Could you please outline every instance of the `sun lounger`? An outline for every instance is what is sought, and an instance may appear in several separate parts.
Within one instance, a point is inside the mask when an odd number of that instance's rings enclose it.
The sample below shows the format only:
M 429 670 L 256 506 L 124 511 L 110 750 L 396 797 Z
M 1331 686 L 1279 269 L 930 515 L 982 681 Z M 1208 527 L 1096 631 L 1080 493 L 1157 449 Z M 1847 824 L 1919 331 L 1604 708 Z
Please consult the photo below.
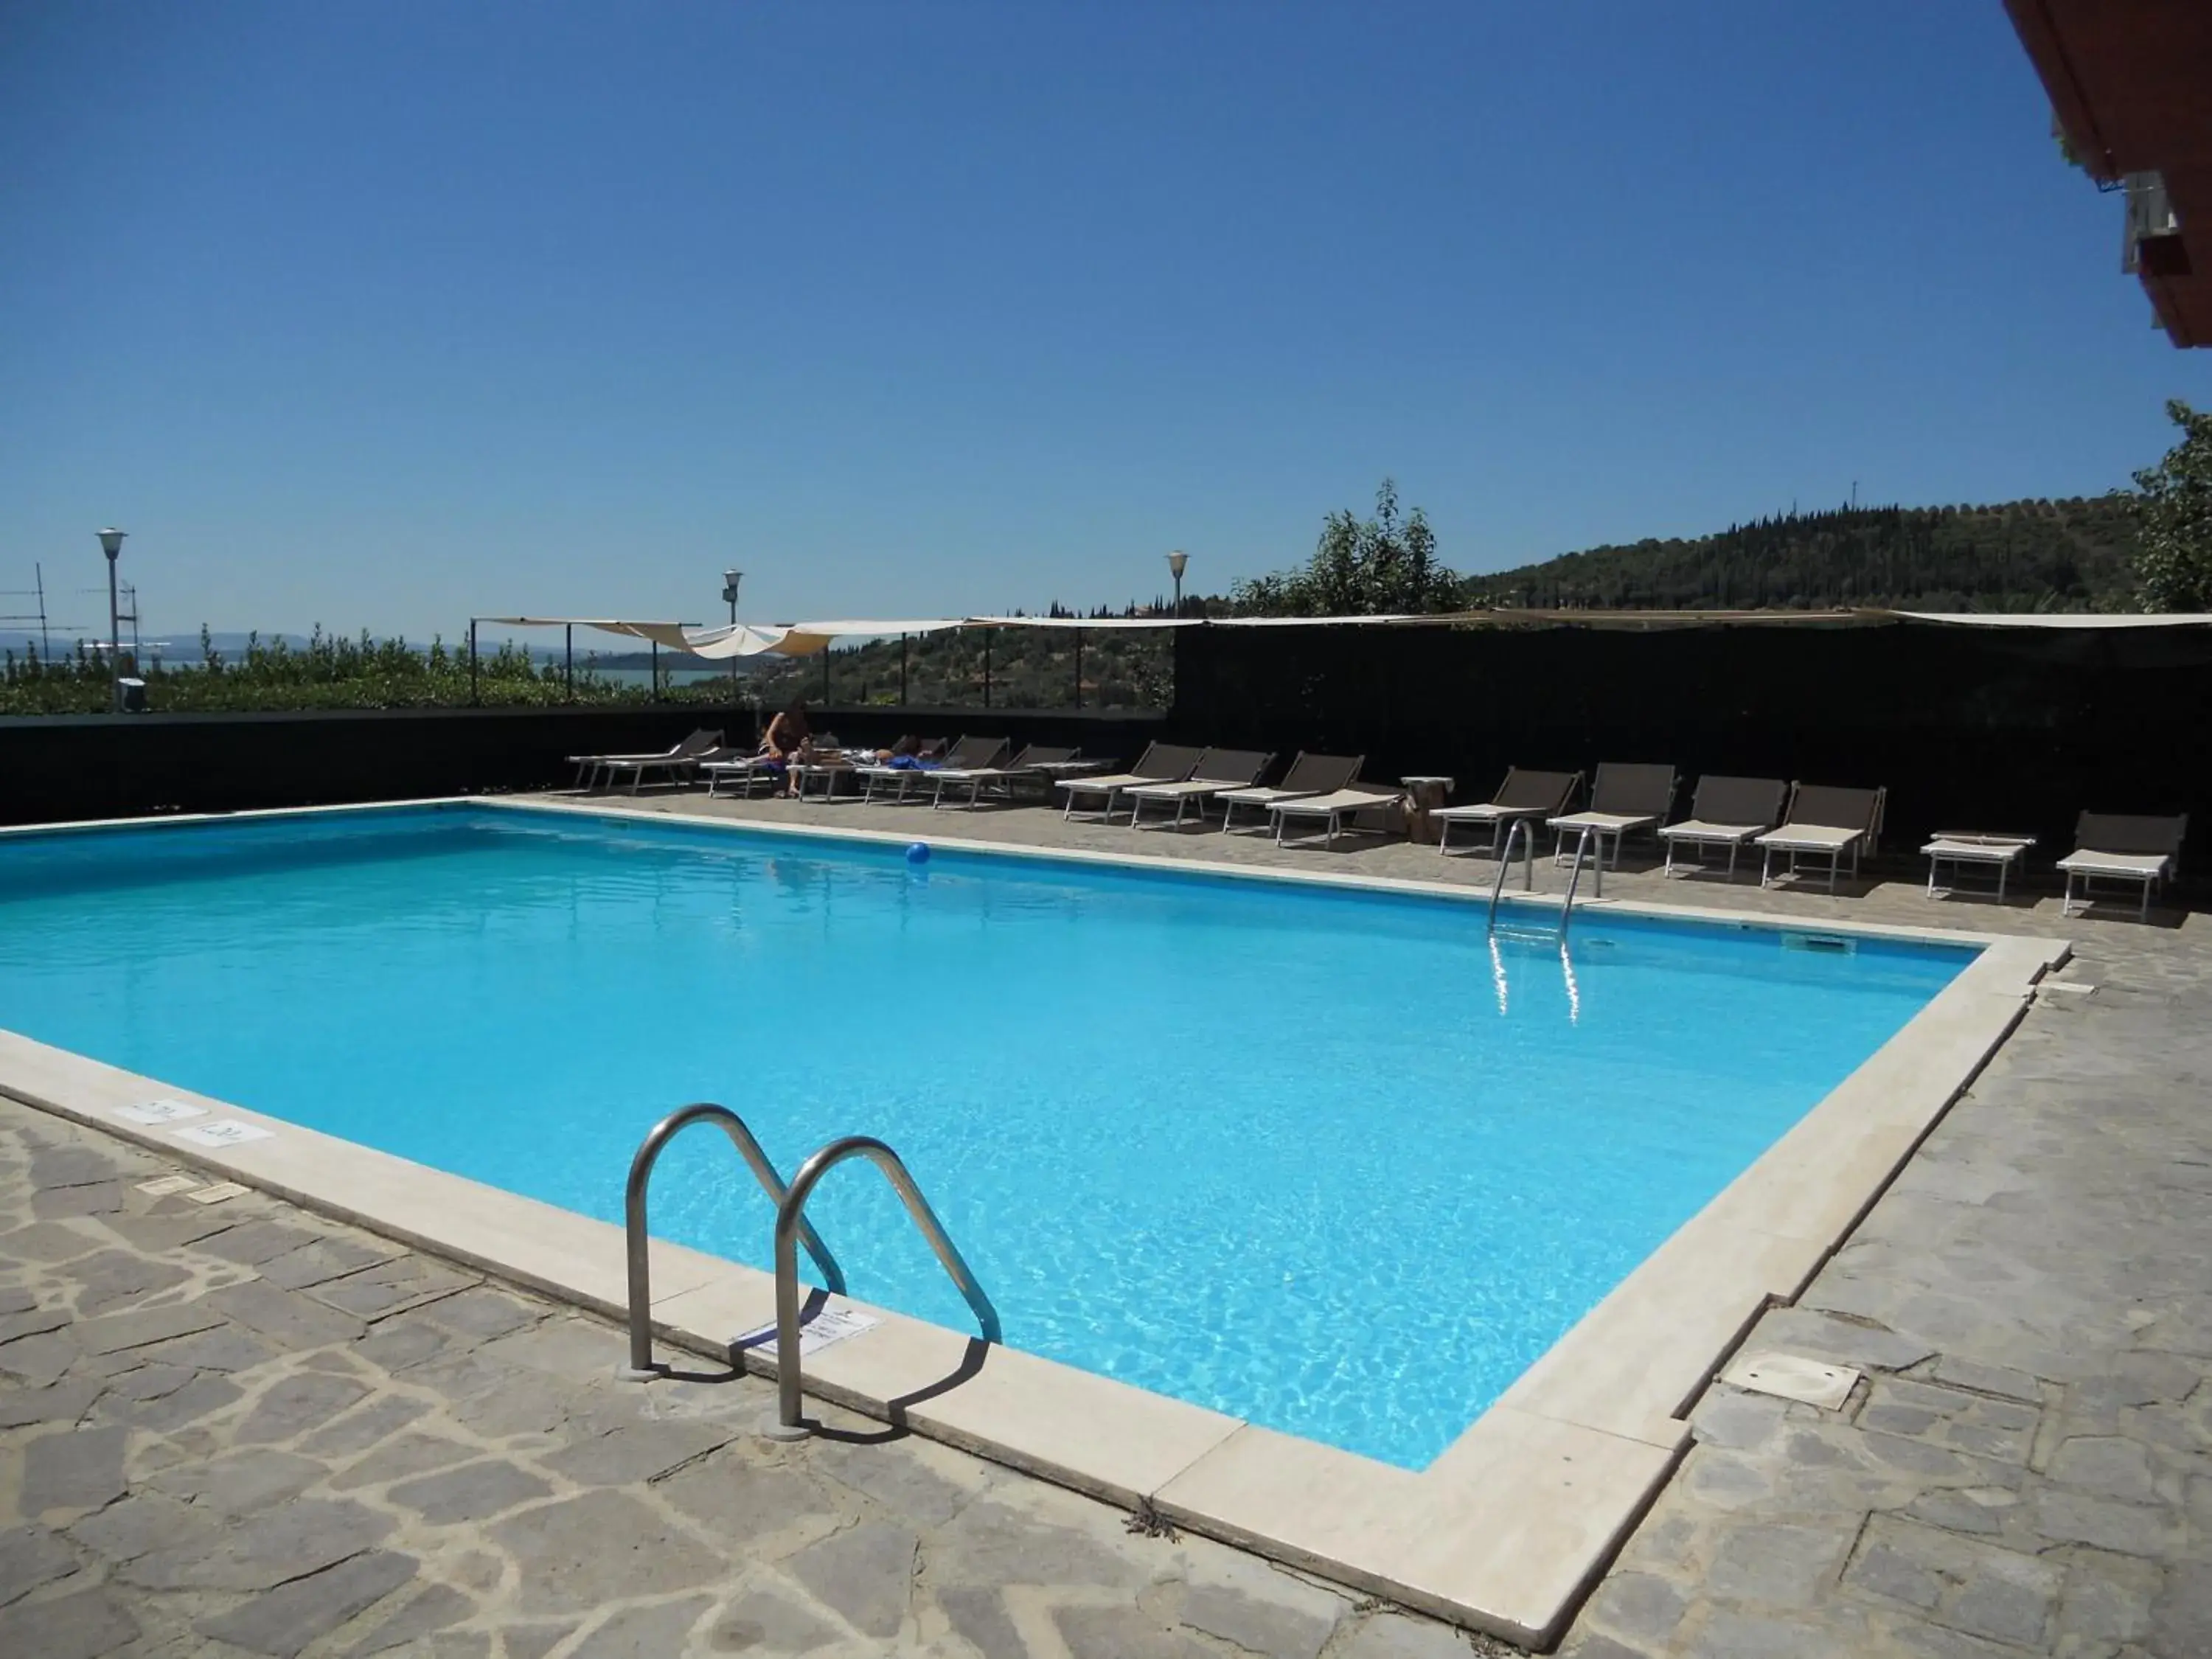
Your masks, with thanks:
M 1553 854 L 1555 863 L 1563 856 L 1567 835 L 1590 832 L 1599 860 L 1602 864 L 1607 837 L 1612 841 L 1613 868 L 1618 868 L 1621 839 L 1628 833 L 1660 827 L 1671 810 L 1679 780 L 1671 765 L 1601 763 L 1597 769 L 1587 809 L 1546 819 L 1557 834 Z
M 1784 781 L 1707 775 L 1699 780 L 1689 818 L 1658 830 L 1668 850 L 1664 874 L 1674 876 L 1677 848 L 1686 844 L 1698 849 L 1698 867 L 1702 869 L 1704 848 L 1725 845 L 1729 851 L 1728 876 L 1733 877 L 1740 848 L 1771 827 L 1781 818 L 1789 787 Z
M 1234 788 L 1221 792 L 1214 799 L 1224 808 L 1223 832 L 1231 830 L 1237 811 L 1249 809 L 1260 813 L 1263 830 L 1270 827 L 1269 809 L 1279 801 L 1334 793 L 1352 786 L 1364 765 L 1364 757 L 1334 757 L 1301 752 L 1276 787 Z
M 786 774 L 798 799 L 805 799 L 812 785 L 819 784 L 823 799 L 835 800 L 841 781 L 858 778 L 859 768 L 854 760 L 841 751 L 816 750 L 806 759 L 792 761 Z
M 1939 832 L 1920 849 L 1930 861 L 1925 896 L 1931 900 L 1953 890 L 1938 886 L 1942 866 L 1948 862 L 1955 871 L 1970 865 L 1992 868 L 1996 871 L 1996 897 L 2002 902 L 2008 874 L 2014 866 L 2024 862 L 2027 851 L 2036 844 L 2034 836 L 1967 832 Z
M 1189 747 L 1152 743 L 1127 773 L 1060 779 L 1055 783 L 1065 797 L 1064 820 L 1073 817 L 1079 799 L 1102 800 L 1101 807 L 1084 809 L 1086 816 L 1096 816 L 1109 822 L 1121 791 L 1130 787 L 1149 784 L 1176 781 L 1187 778 L 1205 751 Z
M 707 778 L 708 798 L 719 798 L 724 783 L 734 783 L 741 798 L 750 798 L 755 784 L 763 784 L 772 791 L 784 776 L 784 763 L 771 761 L 765 756 L 753 755 L 730 758 L 702 760 L 697 770 Z
M 1328 793 L 1275 802 L 1268 809 L 1274 822 L 1275 839 L 1279 844 L 1290 844 L 1284 831 L 1291 818 L 1322 820 L 1325 825 L 1324 845 L 1332 848 L 1346 819 L 1361 813 L 1400 805 L 1405 799 L 1404 792 L 1370 786 L 1338 790 Z M 1300 839 L 1307 845 L 1315 838 L 1310 836 Z
M 1762 851 L 1761 885 L 1770 884 L 1771 860 L 1778 851 L 1789 854 L 1789 874 L 1794 876 L 1800 856 L 1826 857 L 1829 863 L 1827 890 L 1833 894 L 1841 859 L 1848 854 L 1856 878 L 1862 851 L 1876 848 L 1886 805 L 1886 790 L 1797 784 L 1792 786 L 1789 808 L 1778 827 L 1755 838 Z
M 621 774 L 626 771 L 632 775 L 631 793 L 636 793 L 647 770 L 665 770 L 672 775 L 696 767 L 703 758 L 723 744 L 723 732 L 700 728 L 666 750 L 651 754 L 568 756 L 568 762 L 579 767 L 578 787 L 587 789 L 599 786 L 603 773 L 605 787 L 612 788 Z
M 1452 825 L 1461 823 L 1490 827 L 1489 855 L 1495 858 L 1508 825 L 1516 820 L 1531 820 L 1530 835 L 1534 836 L 1534 821 L 1549 820 L 1566 812 L 1583 784 L 1583 773 L 1533 771 L 1511 767 L 1491 801 L 1454 807 L 1432 807 L 1427 817 L 1437 825 L 1439 854 L 1448 853 Z
M 933 773 L 933 809 L 948 805 L 948 796 L 956 800 L 964 793 L 966 808 L 973 810 L 986 792 L 1001 792 L 1009 800 L 1016 781 L 1024 777 L 1043 777 L 1045 774 L 1030 769 L 1030 757 L 1033 751 L 1039 764 L 1064 762 L 1075 752 L 1066 747 L 1044 748 L 1030 745 L 1010 761 L 1011 741 L 1002 742 L 997 753 L 974 765 L 948 766 Z
M 1188 807 L 1197 806 L 1202 827 L 1206 803 L 1228 790 L 1253 787 L 1272 763 L 1273 754 L 1209 748 L 1194 766 L 1189 777 L 1180 781 L 1130 786 L 1121 793 L 1130 806 L 1130 828 L 1139 828 L 1147 805 L 1174 805 L 1173 827 L 1179 830 Z
M 2083 909 L 2092 908 L 2091 886 L 2095 879 L 2136 882 L 2142 889 L 2139 917 L 2146 920 L 2151 892 L 2175 872 L 2188 822 L 2187 816 L 2153 817 L 2103 814 L 2083 811 L 2077 821 L 2075 851 L 2057 863 L 2067 877 L 2062 915 L 2074 915 L 2075 877 L 2081 878 Z
M 862 804 L 872 804 L 880 791 L 888 791 L 894 803 L 903 803 L 912 792 L 927 789 L 935 773 L 945 768 L 975 766 L 991 763 L 1003 756 L 1005 739 L 963 737 L 939 757 L 929 757 L 926 748 L 913 757 L 915 761 L 930 760 L 931 764 L 899 766 L 887 762 L 869 762 L 855 769 L 863 784 Z

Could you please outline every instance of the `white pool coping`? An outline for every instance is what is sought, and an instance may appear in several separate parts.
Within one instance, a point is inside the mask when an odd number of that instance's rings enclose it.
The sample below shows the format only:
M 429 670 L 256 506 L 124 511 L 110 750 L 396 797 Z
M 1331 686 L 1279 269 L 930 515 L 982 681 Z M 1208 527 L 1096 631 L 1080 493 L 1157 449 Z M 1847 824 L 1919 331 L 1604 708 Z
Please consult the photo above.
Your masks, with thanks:
M 1175 1523 L 1436 1616 L 1538 1647 L 1553 1642 L 1687 1449 L 1687 1411 L 1766 1306 L 1797 1297 L 2021 1018 L 2039 980 L 2070 954 L 2063 940 L 1591 900 L 1589 910 L 1767 929 L 1982 947 L 1954 981 L 1586 1315 L 1424 1471 L 1402 1469 L 860 1303 L 878 1324 L 806 1358 L 808 1393 L 1126 1507 L 1150 1504 Z M 626 1312 L 625 1252 L 620 1228 L 0 1030 L 0 1093 L 617 1320 Z M 774 1318 L 770 1274 L 658 1240 L 652 1244 L 653 1320 L 659 1340 L 725 1360 L 732 1338 Z M 913 835 L 684 816 L 610 805 L 466 799 L 27 828 L 0 835 L 273 818 L 436 805 L 621 819 L 753 836 L 908 844 Z M 1047 848 L 931 835 L 932 846 L 1004 856 L 1487 902 L 1470 886 Z M 210 1150 L 116 1117 L 118 1107 L 178 1099 L 270 1132 L 265 1138 Z

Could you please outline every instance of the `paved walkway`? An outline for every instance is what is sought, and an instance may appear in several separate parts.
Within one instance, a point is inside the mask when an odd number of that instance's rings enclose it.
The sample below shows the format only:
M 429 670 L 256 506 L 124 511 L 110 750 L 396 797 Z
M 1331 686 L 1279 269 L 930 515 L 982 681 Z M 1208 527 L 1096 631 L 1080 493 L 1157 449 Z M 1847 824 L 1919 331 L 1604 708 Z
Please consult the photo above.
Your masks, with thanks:
M 1463 1659 L 1483 1647 L 1446 1628 L 1382 1610 L 1206 1540 L 1133 1534 L 1121 1511 L 827 1409 L 838 1437 L 778 1445 L 754 1434 L 773 1389 L 753 1378 L 617 1383 L 623 1345 L 615 1329 L 257 1194 L 208 1207 L 137 1189 L 174 1169 L 154 1155 L 6 1101 L 0 1105 L 0 1654 L 12 1659 L 172 1656 L 421 1655 L 448 1659 L 672 1659 L 684 1654 L 1072 1656 L 1072 1659 Z
M 748 1379 L 617 1385 L 611 1329 L 256 1194 L 206 1209 L 136 1188 L 164 1169 L 155 1156 L 0 1102 L 0 1656 L 418 1653 L 470 1659 L 729 1652 L 1433 1659 L 1502 1650 L 1352 1599 L 1203 1540 L 1145 1536 L 1106 1507 L 851 1419 L 842 1437 L 779 1447 L 750 1436 L 768 1390 Z M 2074 993 L 2051 992 L 1796 1307 L 1769 1313 L 1751 1342 L 1851 1363 L 1868 1374 L 1840 1413 L 1715 1388 L 1697 1411 L 1698 1443 L 1566 1640 L 1575 1658 L 2066 1656 L 2200 1659 L 2212 1652 L 2212 948 L 2203 917 L 2179 927 L 2059 920 L 2049 898 L 2008 908 L 1927 906 L 1908 884 L 1875 884 L 1841 899 L 1626 877 L 1607 892 L 1796 914 L 2063 932 L 2082 943 Z M 1278 853 L 1263 843 L 1063 825 L 1047 813 L 889 813 L 774 803 L 729 808 L 739 814 L 1473 881 L 1491 869 L 1401 846 L 1327 855 Z

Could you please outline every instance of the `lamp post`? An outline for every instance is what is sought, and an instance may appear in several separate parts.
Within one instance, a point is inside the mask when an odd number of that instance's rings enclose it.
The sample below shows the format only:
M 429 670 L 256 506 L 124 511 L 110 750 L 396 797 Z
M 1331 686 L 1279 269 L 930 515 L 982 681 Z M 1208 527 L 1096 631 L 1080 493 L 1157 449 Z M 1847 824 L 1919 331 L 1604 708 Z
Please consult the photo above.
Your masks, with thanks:
M 1179 550 L 1167 553 L 1166 557 L 1173 577 L 1175 590 L 1174 615 L 1179 618 L 1182 613 L 1182 582 L 1189 556 L 1184 551 Z
M 729 608 L 730 624 L 733 631 L 737 623 L 739 587 L 744 572 L 738 569 L 731 568 L 725 571 L 722 596 Z M 733 654 L 731 659 L 730 678 L 732 708 L 737 708 L 738 699 L 737 657 Z
M 111 673 L 111 709 L 118 712 L 122 707 L 122 694 L 119 640 L 119 609 L 118 588 L 118 560 L 127 532 L 109 526 L 96 532 L 107 562 L 111 624 L 109 633 L 109 647 Z

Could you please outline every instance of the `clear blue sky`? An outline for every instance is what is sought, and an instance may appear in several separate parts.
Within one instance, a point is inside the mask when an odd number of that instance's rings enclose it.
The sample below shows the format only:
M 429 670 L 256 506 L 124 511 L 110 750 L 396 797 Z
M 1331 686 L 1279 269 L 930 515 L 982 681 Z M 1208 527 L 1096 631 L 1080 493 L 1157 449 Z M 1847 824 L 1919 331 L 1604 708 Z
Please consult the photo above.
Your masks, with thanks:
M 1365 504 L 1385 472 L 1431 514 L 1453 565 L 1490 569 L 1602 541 L 1698 532 L 1798 502 L 1948 501 L 2104 491 L 2167 447 L 2163 398 L 2212 402 L 2212 353 L 2176 353 L 2118 266 L 2118 208 L 2057 157 L 2045 98 L 1996 0 L 1744 0 L 1395 3 L 526 3 L 418 0 L 173 5 L 21 0 L 0 8 L 0 587 L 101 581 L 94 528 L 121 523 L 150 626 L 458 631 L 468 613 L 514 609 L 714 619 L 722 566 L 744 567 L 748 617 L 925 614 L 1151 597 L 1180 545 L 1199 592 L 1304 557 L 1326 509 Z

